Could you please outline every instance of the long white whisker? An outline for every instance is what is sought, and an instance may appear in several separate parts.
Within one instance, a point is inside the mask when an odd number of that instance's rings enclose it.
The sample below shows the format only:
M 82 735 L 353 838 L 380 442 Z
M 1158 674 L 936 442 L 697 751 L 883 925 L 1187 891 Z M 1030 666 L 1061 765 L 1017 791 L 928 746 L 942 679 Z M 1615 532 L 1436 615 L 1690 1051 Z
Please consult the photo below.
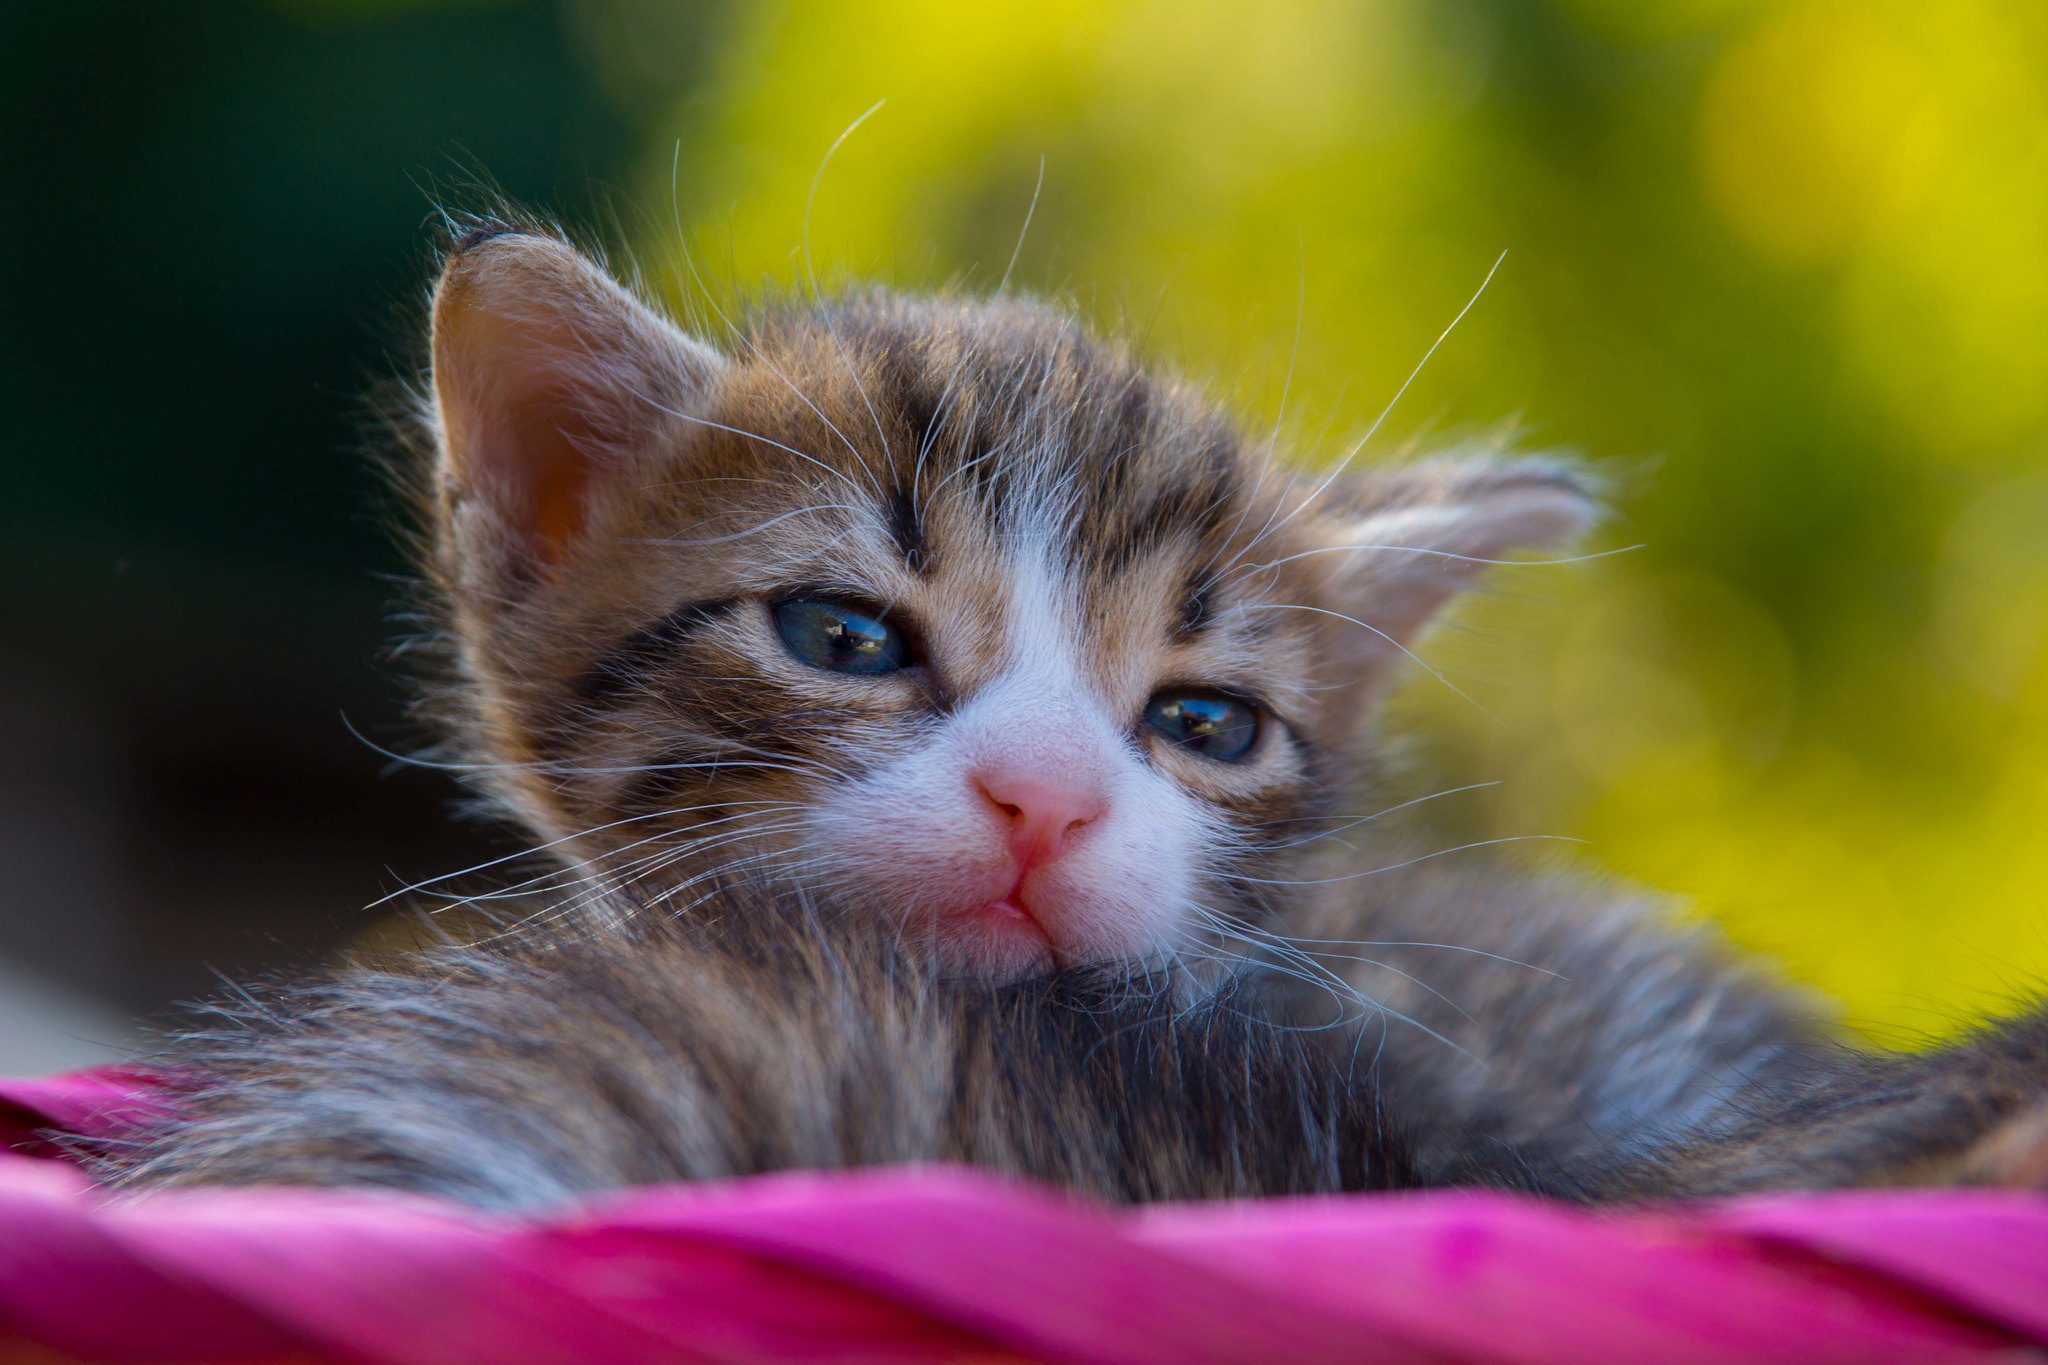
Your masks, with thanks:
M 1229 533 L 1220 540 L 1216 551 L 1205 564 L 1204 592 L 1213 587 L 1218 579 L 1214 560 L 1242 528 L 1276 462 L 1278 441 L 1283 428 L 1304 329 L 1306 304 L 1306 275 L 1305 242 L 1298 234 L 1297 319 L 1281 396 L 1257 479 Z
M 1360 627 L 1380 638 L 1494 723 L 1504 724 L 1499 718 L 1451 681 L 1446 675 L 1428 663 L 1393 635 L 1359 618 L 1327 608 L 1304 604 L 1280 603 L 1243 603 L 1237 610 L 1298 610 L 1329 616 Z
M 630 390 L 633 396 L 671 417 L 761 443 L 788 453 L 810 464 L 829 475 L 843 481 L 857 493 L 872 491 L 864 488 L 848 474 L 821 461 L 805 452 L 761 434 L 722 423 L 673 408 L 647 396 Z
M 599 873 L 594 867 L 620 858 L 634 850 L 675 838 L 679 830 L 665 829 L 610 850 L 604 850 L 582 864 L 555 867 L 518 882 L 489 891 L 460 897 L 444 897 L 450 907 L 479 901 L 520 898 L 521 890 L 552 881 L 583 882 L 602 879 L 620 869 L 608 868 Z M 698 823 L 690 829 L 707 829 L 733 820 L 771 815 L 803 808 L 795 803 L 759 803 L 762 808 Z M 468 875 L 506 860 L 501 859 L 424 881 L 380 899 L 372 907 L 386 903 L 397 896 L 418 892 L 458 877 Z M 655 857 L 670 853 L 673 849 L 659 849 L 629 860 L 624 866 L 629 869 Z M 691 807 L 676 811 L 656 812 L 655 817 L 678 814 L 707 807 Z M 573 839 L 615 826 L 608 825 L 566 837 Z M 525 850 L 511 857 L 528 857 L 539 850 Z
M 402 896 L 416 893 L 445 882 L 486 870 L 613 829 L 650 820 L 669 818 L 707 808 L 701 805 L 659 811 L 627 817 L 589 828 L 473 865 L 467 868 L 413 882 L 369 903 L 364 909 L 374 909 Z M 728 806 L 736 803 L 707 803 Z
M 686 239 L 681 220 L 676 178 L 680 153 L 680 140 L 677 140 L 672 164 L 672 211 L 677 239 L 686 267 L 706 302 L 732 335 L 736 336 L 748 349 L 756 360 L 788 388 L 832 433 L 858 462 L 861 458 L 857 448 L 847 436 L 795 382 L 769 360 L 765 352 L 748 332 L 739 327 L 718 303 L 699 271 Z
M 1332 946 L 1341 947 L 1431 949 L 1473 955 L 1542 974 L 1564 981 L 1571 979 L 1556 971 L 1522 960 L 1464 945 L 1408 940 L 1324 939 L 1279 934 L 1273 936 L 1293 944 L 1315 947 Z M 1352 959 L 1366 961 L 1370 959 Z
M 740 531 L 718 536 L 683 539 L 676 536 L 629 538 L 623 543 L 697 547 L 730 543 L 762 533 L 798 517 L 831 511 L 850 512 L 873 519 L 872 509 L 851 504 L 822 503 L 791 510 Z
M 1548 835 L 1519 835 L 1479 840 L 1421 855 L 1407 860 L 1341 876 L 1315 879 L 1269 879 L 1221 872 L 1212 874 L 1222 880 L 1259 885 L 1290 886 L 1306 886 L 1342 883 L 1405 869 L 1426 861 L 1478 848 L 1514 843 L 1538 841 L 1584 844 L 1585 840 L 1570 836 Z
M 1403 978 L 1435 997 L 1470 1022 L 1474 1020 L 1469 1012 L 1438 990 L 1410 973 L 1381 960 L 1354 954 L 1332 953 L 1307 953 L 1296 946 L 1296 941 L 1248 923 L 1211 911 L 1211 928 L 1220 928 L 1226 921 L 1238 936 L 1321 962 L 1327 959 L 1351 961 L 1380 968 Z
M 1547 558 L 1521 559 L 1494 558 L 1464 554 L 1428 547 L 1386 544 L 1363 544 L 1315 547 L 1262 563 L 1238 566 L 1236 573 L 1246 575 L 1271 569 L 1302 559 L 1324 554 L 1372 551 L 1405 553 L 1442 558 L 1484 566 L 1538 567 L 1572 565 L 1647 549 L 1645 542 L 1632 545 L 1579 555 Z
M 1238 926 L 1218 920 L 1211 911 L 1207 913 L 1207 927 L 1219 934 L 1269 950 L 1280 947 L 1283 962 L 1263 964 L 1270 970 L 1275 970 L 1308 984 L 1318 984 L 1331 991 L 1350 997 L 1364 1009 L 1400 1020 L 1464 1056 L 1479 1061 L 1468 1049 L 1419 1021 L 1368 996 L 1315 958 L 1298 950 L 1263 942 L 1240 931 Z
M 1496 259 L 1471 297 L 1432 343 L 1363 435 L 1350 448 L 1323 480 L 1289 512 L 1276 521 L 1270 520 L 1230 563 L 1236 563 L 1271 534 L 1283 527 L 1319 498 L 1341 475 L 1356 456 L 1373 437 L 1438 350 L 1483 296 L 1508 253 L 1504 251 Z
M 536 925 L 565 919 L 591 903 L 609 898 L 648 879 L 674 865 L 719 848 L 800 829 L 803 821 L 797 820 L 722 832 L 716 836 L 695 840 L 682 847 L 660 850 L 600 877 L 592 878 L 579 893 L 520 922 L 525 925 Z M 707 873 L 691 877 L 682 886 L 694 885 L 704 877 L 741 865 L 744 860 L 730 860 Z M 649 904 L 658 904 L 672 893 L 666 890 L 652 898 Z
M 802 250 L 804 266 L 814 299 L 821 305 L 820 316 L 846 370 L 870 417 L 886 458 L 891 458 L 887 434 L 844 345 L 829 311 L 822 308 L 823 300 L 813 265 L 811 249 L 811 222 L 816 197 L 825 174 L 838 150 L 864 123 L 884 106 L 887 100 L 878 100 L 844 129 L 828 148 L 815 173 L 807 195 L 802 226 Z M 870 479 L 876 477 L 870 468 Z
M 1044 184 L 1046 165 L 1045 156 L 1041 153 L 1039 158 L 1037 177 L 1024 220 L 1005 269 L 995 291 L 999 295 L 1005 293 L 1024 246 Z
M 1365 816 L 1355 818 L 1333 830 L 1319 831 L 1292 842 L 1275 844 L 1253 843 L 1246 845 L 1252 851 L 1267 852 L 1282 851 L 1302 846 L 1322 839 L 1336 836 L 1365 824 L 1374 822 L 1392 814 L 1452 795 L 1500 786 L 1500 781 L 1494 780 L 1445 789 L 1401 802 Z M 1340 817 L 1306 817 L 1311 818 L 1344 818 Z

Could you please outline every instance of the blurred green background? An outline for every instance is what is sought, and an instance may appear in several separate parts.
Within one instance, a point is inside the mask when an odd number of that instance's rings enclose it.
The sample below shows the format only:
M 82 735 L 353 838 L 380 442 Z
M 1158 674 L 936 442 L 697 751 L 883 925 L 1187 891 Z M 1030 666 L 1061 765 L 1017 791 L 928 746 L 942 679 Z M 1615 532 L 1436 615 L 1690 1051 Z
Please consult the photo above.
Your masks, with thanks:
M 76 3 L 0 7 L 0 400 L 10 416 L 0 606 L 0 959 L 130 1010 L 362 932 L 379 892 L 505 847 L 445 819 L 446 784 L 389 766 L 347 731 L 408 743 L 393 666 L 377 662 L 399 567 L 356 421 L 366 384 L 408 357 L 436 198 L 475 204 L 487 184 L 607 240 L 683 308 L 703 306 L 678 247 L 685 241 L 716 298 L 800 281 L 805 195 L 831 141 L 877 99 L 889 101 L 836 155 L 809 228 L 820 276 L 993 287 L 1044 173 L 1014 280 L 1059 295 L 1215 389 L 1263 431 L 1279 413 L 1304 459 L 1331 459 L 1372 420 L 1505 249 L 1500 274 L 1392 413 L 1373 456 L 1516 421 L 1530 444 L 1573 448 L 1606 465 L 1620 497 L 1596 548 L 1643 547 L 1576 566 L 1515 568 L 1424 651 L 1477 705 L 1422 677 L 1400 700 L 1417 774 L 1498 784 L 1443 811 L 1448 834 L 1582 837 L 1584 861 L 1674 892 L 1889 1037 L 1943 1032 L 2048 968 L 2048 171 L 2048 6 L 1899 0 L 1380 0 L 1351 4 L 678 4 L 247 0 L 203 5 Z

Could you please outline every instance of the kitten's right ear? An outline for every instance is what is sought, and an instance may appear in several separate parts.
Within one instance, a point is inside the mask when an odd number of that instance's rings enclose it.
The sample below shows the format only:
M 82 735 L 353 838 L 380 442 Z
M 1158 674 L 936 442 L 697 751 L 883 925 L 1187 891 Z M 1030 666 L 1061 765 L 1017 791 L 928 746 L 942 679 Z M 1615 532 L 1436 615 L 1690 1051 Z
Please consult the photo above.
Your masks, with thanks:
M 1487 569 L 1515 550 L 1553 550 L 1575 541 L 1597 519 L 1596 489 L 1585 473 L 1570 464 L 1539 456 L 1497 458 L 1492 455 L 1454 452 L 1407 464 L 1358 470 L 1329 490 L 1335 506 L 1319 511 L 1309 524 L 1324 543 L 1310 554 L 1330 556 L 1324 565 L 1330 593 L 1346 617 L 1335 654 L 1370 667 L 1397 662 L 1411 641 Z
M 633 468 L 667 420 L 700 404 L 721 363 L 718 354 L 654 313 L 573 248 L 549 236 L 517 231 L 472 234 L 451 251 L 433 295 L 432 370 L 442 507 L 446 517 L 481 515 L 512 551 L 549 566 L 568 556 L 609 480 Z

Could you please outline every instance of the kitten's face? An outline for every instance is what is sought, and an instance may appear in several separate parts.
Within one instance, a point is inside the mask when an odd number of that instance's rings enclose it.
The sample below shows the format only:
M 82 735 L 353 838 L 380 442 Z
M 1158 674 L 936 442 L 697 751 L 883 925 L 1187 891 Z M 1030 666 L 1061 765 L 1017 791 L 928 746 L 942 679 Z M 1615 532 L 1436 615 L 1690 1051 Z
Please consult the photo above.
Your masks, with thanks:
M 1359 770 L 1370 711 L 1398 649 L 1482 558 L 1572 532 L 1584 518 L 1583 494 L 1550 466 L 1439 462 L 1325 490 L 1276 468 L 1201 402 L 1049 312 L 1008 302 L 914 302 L 883 296 L 762 320 L 722 354 L 683 336 L 550 238 L 501 234 L 456 253 L 436 295 L 435 376 L 442 490 L 439 558 L 492 786 L 544 837 L 589 871 L 684 911 L 736 865 L 794 878 L 934 952 L 952 969 L 1000 980 L 1078 962 L 1189 960 L 1243 950 Z

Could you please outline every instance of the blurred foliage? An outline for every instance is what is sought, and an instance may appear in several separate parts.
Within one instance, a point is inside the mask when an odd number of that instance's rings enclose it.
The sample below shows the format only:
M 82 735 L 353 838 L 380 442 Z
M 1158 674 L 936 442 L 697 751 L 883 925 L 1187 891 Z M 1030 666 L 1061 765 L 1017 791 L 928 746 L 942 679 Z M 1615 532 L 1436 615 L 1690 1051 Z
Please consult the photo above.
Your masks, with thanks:
M 1643 547 L 1574 566 L 1514 568 L 1425 651 L 1478 705 L 1422 677 L 1401 703 L 1431 781 L 1500 780 L 1461 802 L 1462 829 L 1479 835 L 1572 834 L 1593 863 L 1679 894 L 1880 1030 L 1941 1032 L 2048 966 L 2048 460 L 2048 14 L 2031 0 L 1389 0 L 1252 7 L 1215 2 L 958 6 L 924 0 L 688 6 L 668 0 L 591 0 L 554 11 L 546 46 L 507 45 L 501 71 L 459 39 L 549 22 L 530 6 L 293 0 L 169 54 L 227 72 L 178 128 L 119 128 L 94 175 L 153 184 L 163 215 L 77 223 L 80 262 L 108 232 L 171 232 L 159 272 L 91 283 L 108 315 L 141 316 L 163 346 L 215 317 L 215 301 L 175 292 L 186 253 L 245 253 L 263 325 L 287 341 L 333 265 L 323 147 L 343 149 L 347 193 L 405 200 L 405 172 L 455 153 L 588 222 L 560 149 L 593 147 L 583 172 L 614 184 L 616 243 L 683 306 L 804 280 L 803 239 L 820 278 L 992 287 L 1003 275 L 1044 172 L 1014 280 L 1060 295 L 1221 393 L 1261 430 L 1279 413 L 1304 459 L 1333 459 L 1368 425 L 1505 249 L 1501 272 L 1404 397 L 1368 454 L 1387 455 L 1512 417 L 1532 445 L 1574 447 L 1609 470 L 1619 504 L 1598 548 Z M 254 127 L 237 113 L 250 81 L 286 83 L 287 122 Z M 267 206 L 249 240 L 215 240 L 218 208 L 251 197 Z M 415 235 L 354 231 L 345 245 L 402 266 Z M 205 173 L 218 145 L 265 149 L 233 182 Z M 889 103 L 840 147 L 805 209 L 827 147 L 879 98 Z M 292 60 L 236 65 L 219 47 L 261 43 Z M 199 151 L 167 168 L 149 149 L 167 138 Z

